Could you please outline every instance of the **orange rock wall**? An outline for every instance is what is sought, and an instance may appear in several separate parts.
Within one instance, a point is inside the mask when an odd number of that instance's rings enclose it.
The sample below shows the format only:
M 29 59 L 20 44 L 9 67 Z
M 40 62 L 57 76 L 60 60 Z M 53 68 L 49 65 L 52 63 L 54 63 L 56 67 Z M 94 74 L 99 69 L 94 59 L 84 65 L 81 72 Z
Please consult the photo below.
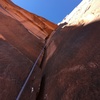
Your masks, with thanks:
M 20 23 L 24 25 L 24 28 L 25 26 L 28 30 L 29 31 L 33 34 L 37 36 L 38 38 L 42 38 L 45 39 L 49 34 L 50 36 L 50 34 L 57 26 L 57 25 L 41 17 L 34 14 L 30 13 L 27 11 L 19 7 L 14 4 L 9 0 L 1 0 L 0 4 L 3 10 L 2 11 L 6 13 L 6 14 L 19 21 Z
M 23 100 L 100 100 L 100 20 L 92 20 L 85 24 L 78 20 L 75 21 L 75 23 L 70 23 L 74 18 L 67 23 L 63 23 L 58 26 L 50 22 L 45 19 L 34 14 L 28 12 L 15 5 L 9 0 L 1 0 L 0 5 L 0 62 L 0 100 L 7 100 L 9 97 L 9 100 L 15 100 L 28 74 L 46 41 L 46 47 L 44 52 L 38 63 L 23 92 L 20 99 Z M 96 0 L 94 8 L 96 8 L 96 2 L 98 4 Z M 96 10 L 99 11 L 98 5 Z M 91 4 L 87 2 L 88 6 Z M 95 1 L 93 0 L 87 0 L 89 1 Z M 50 34 L 50 36 L 47 40 L 47 38 Z M 88 12 L 88 9 L 85 11 Z M 86 0 L 82 0 L 85 1 L 86 3 Z
M 85 25 L 87 26 L 80 25 L 82 26 L 67 26 L 63 28 L 61 24 L 52 36 L 50 40 L 49 39 L 47 44 L 48 44 L 45 54 L 44 61 L 42 65 L 43 72 L 41 80 L 41 84 L 40 91 L 38 95 L 37 100 L 99 100 L 100 98 L 100 21 L 97 21 L 92 23 Z
M 45 43 L 45 39 L 50 35 L 50 33 L 58 26 L 41 17 L 34 14 L 30 13 L 19 7 L 15 5 L 9 0 L 1 0 L 0 3 L 0 100 L 7 100 L 7 99 L 11 100 L 15 100 L 24 82 L 32 67 L 41 51 Z M 41 68 L 38 66 L 40 66 L 43 55 L 43 53 L 38 62 L 35 70 L 33 76 L 32 74 L 31 78 L 33 81 L 36 74 L 37 77 L 40 77 L 41 72 Z M 36 97 L 36 94 L 38 90 L 40 80 L 37 78 L 34 83 L 36 88 L 34 93 L 32 93 L 32 96 Z M 31 91 L 31 90 L 33 86 L 33 83 L 32 86 L 30 84 L 29 93 L 30 95 Z

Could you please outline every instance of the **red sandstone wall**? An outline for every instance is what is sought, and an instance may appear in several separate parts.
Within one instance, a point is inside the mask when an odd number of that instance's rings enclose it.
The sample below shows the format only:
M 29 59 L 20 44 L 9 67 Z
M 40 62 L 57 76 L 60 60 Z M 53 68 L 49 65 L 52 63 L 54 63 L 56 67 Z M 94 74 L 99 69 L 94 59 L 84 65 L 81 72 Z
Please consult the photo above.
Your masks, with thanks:
M 33 64 L 40 52 L 44 44 L 45 39 L 52 30 L 55 30 L 51 35 L 47 41 L 47 46 L 45 50 L 44 55 L 40 60 L 37 65 L 21 97 L 21 100 L 100 100 L 100 44 L 100 20 L 85 25 L 81 25 L 67 26 L 67 24 L 63 25 L 60 25 L 55 31 L 56 25 L 38 16 L 29 13 L 22 9 L 17 6 L 13 7 L 14 5 L 8 0 L 1 0 L 0 5 L 0 61 L 0 100 L 14 100 L 18 94 L 27 75 Z M 43 60 L 41 64 L 41 59 Z
M 85 26 L 66 26 L 65 28 L 61 28 L 61 26 L 59 26 L 58 30 L 56 30 L 54 34 L 49 41 L 48 44 L 45 54 L 44 61 L 42 68 L 43 68 L 43 73 L 41 81 L 41 85 L 39 94 L 37 98 L 37 100 L 100 100 L 100 21 L 96 21 Z
M 29 73 L 39 54 L 41 50 L 45 43 L 45 38 L 47 38 L 52 31 L 58 26 L 41 17 L 34 14 L 30 13 L 19 7 L 13 4 L 11 1 L 7 0 L 1 0 L 0 3 L 0 100 L 15 100 L 26 78 Z M 30 97 L 36 97 L 36 93 L 38 92 L 39 83 L 40 81 L 38 78 L 41 74 L 40 63 L 41 65 L 42 55 L 37 65 L 33 75 L 31 77 L 32 82 L 27 86 L 30 86 L 29 90 L 27 90 L 31 96 L 27 99 L 26 97 L 26 100 L 33 99 Z M 36 88 L 34 92 L 35 93 L 31 93 L 34 79 L 35 79 L 35 81 L 34 83 Z M 35 78 L 37 75 L 37 79 L 36 80 Z M 27 96 L 29 95 L 24 94 Z
M 19 7 L 14 4 L 9 0 L 1 0 L 0 3 L 1 6 L 0 9 L 2 8 L 1 12 L 6 13 L 4 14 L 8 15 L 13 18 L 17 20 L 27 28 L 29 32 L 30 31 L 33 35 L 35 35 L 39 38 L 45 39 L 49 34 L 50 36 L 50 34 L 57 26 L 57 25 L 41 17 L 31 13 Z

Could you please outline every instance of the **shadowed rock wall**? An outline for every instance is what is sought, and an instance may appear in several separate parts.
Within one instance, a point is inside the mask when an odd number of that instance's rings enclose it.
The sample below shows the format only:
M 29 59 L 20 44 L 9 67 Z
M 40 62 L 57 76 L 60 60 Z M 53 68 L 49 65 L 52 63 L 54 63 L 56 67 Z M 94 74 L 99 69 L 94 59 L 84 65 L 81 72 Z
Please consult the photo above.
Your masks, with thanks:
M 100 6 L 100 1 L 98 0 L 83 0 L 81 4 L 70 14 L 61 22 L 59 26 L 51 35 L 47 42 L 47 46 L 44 58 L 44 61 L 42 65 L 43 73 L 41 79 L 41 84 L 40 91 L 37 97 L 37 100 L 100 100 L 100 9 L 99 4 Z
M 41 81 L 41 85 L 39 94 L 37 98 L 37 100 L 100 100 L 100 21 L 96 21 L 85 26 L 67 26 L 63 28 L 62 29 L 60 25 L 54 34 L 48 42 L 48 44 L 47 49 L 45 53 L 44 62 L 42 66 L 43 70 L 43 73 Z
M 9 0 L 1 0 L 0 3 L 0 100 L 15 100 L 24 82 L 32 67 L 35 62 L 45 43 L 45 39 L 50 35 L 50 33 L 58 26 L 41 17 L 34 14 L 30 13 L 19 7 L 15 5 Z M 37 76 L 37 80 L 35 81 L 36 85 L 34 86 L 38 87 L 39 85 L 39 81 L 38 76 L 40 76 L 41 72 L 41 68 L 40 70 L 39 66 L 41 63 L 42 58 L 43 54 L 42 54 L 41 58 L 40 58 L 36 67 L 36 73 L 34 70 L 34 75 L 31 77 L 33 81 L 35 77 L 35 75 Z M 33 85 L 29 85 L 30 87 L 28 92 L 30 95 Z M 36 95 L 38 88 L 36 88 L 36 89 L 33 95 L 35 99 Z M 32 99 L 30 96 L 27 100 Z
M 5 15 L 0 13 L 0 100 L 7 100 L 8 97 L 10 100 L 14 100 L 18 93 L 21 88 L 22 85 L 29 72 L 32 67 L 32 66 L 37 58 L 41 50 L 44 45 L 44 43 L 40 41 L 40 40 L 30 33 L 17 21 Z M 40 65 L 40 62 L 39 63 Z

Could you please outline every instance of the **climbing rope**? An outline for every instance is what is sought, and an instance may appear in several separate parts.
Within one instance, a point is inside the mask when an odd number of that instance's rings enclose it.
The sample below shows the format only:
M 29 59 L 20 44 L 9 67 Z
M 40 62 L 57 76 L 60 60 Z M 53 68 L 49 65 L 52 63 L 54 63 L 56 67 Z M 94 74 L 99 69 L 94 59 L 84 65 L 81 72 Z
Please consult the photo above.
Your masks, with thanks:
M 29 80 L 30 76 L 31 76 L 36 65 L 43 53 L 46 46 L 45 44 L 41 51 L 33 66 L 32 67 L 32 68 L 25 81 L 16 99 L 17 100 L 19 100 L 25 88 L 27 83 Z

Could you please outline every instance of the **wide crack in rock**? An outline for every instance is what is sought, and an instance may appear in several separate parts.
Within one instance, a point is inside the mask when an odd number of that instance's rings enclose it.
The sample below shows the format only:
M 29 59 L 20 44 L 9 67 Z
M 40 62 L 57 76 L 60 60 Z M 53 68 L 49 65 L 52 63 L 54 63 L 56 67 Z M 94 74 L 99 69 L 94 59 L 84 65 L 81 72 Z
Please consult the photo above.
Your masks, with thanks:
M 15 100 L 25 81 L 32 67 L 39 55 L 46 42 L 46 47 L 40 58 L 37 63 L 33 72 L 28 81 L 20 98 L 22 100 L 100 100 L 100 43 L 100 23 L 99 16 L 100 12 L 99 7 L 100 2 L 93 0 L 88 0 L 92 6 L 88 5 L 87 1 L 83 0 L 88 6 L 84 5 L 86 9 L 82 9 L 83 5 L 81 8 L 69 21 L 65 20 L 65 23 L 63 23 L 58 26 L 54 24 L 39 16 L 30 13 L 13 4 L 10 0 L 1 0 L 0 5 L 0 100 Z M 87 18 L 89 21 L 83 20 L 78 20 L 81 18 Z M 77 17 L 78 14 L 83 16 Z M 98 20 L 90 20 L 94 18 Z M 81 14 L 79 12 L 82 10 Z M 84 26 L 84 21 L 86 23 Z M 93 13 L 91 14 L 91 10 Z M 95 17 L 93 17 L 94 15 L 95 13 Z

